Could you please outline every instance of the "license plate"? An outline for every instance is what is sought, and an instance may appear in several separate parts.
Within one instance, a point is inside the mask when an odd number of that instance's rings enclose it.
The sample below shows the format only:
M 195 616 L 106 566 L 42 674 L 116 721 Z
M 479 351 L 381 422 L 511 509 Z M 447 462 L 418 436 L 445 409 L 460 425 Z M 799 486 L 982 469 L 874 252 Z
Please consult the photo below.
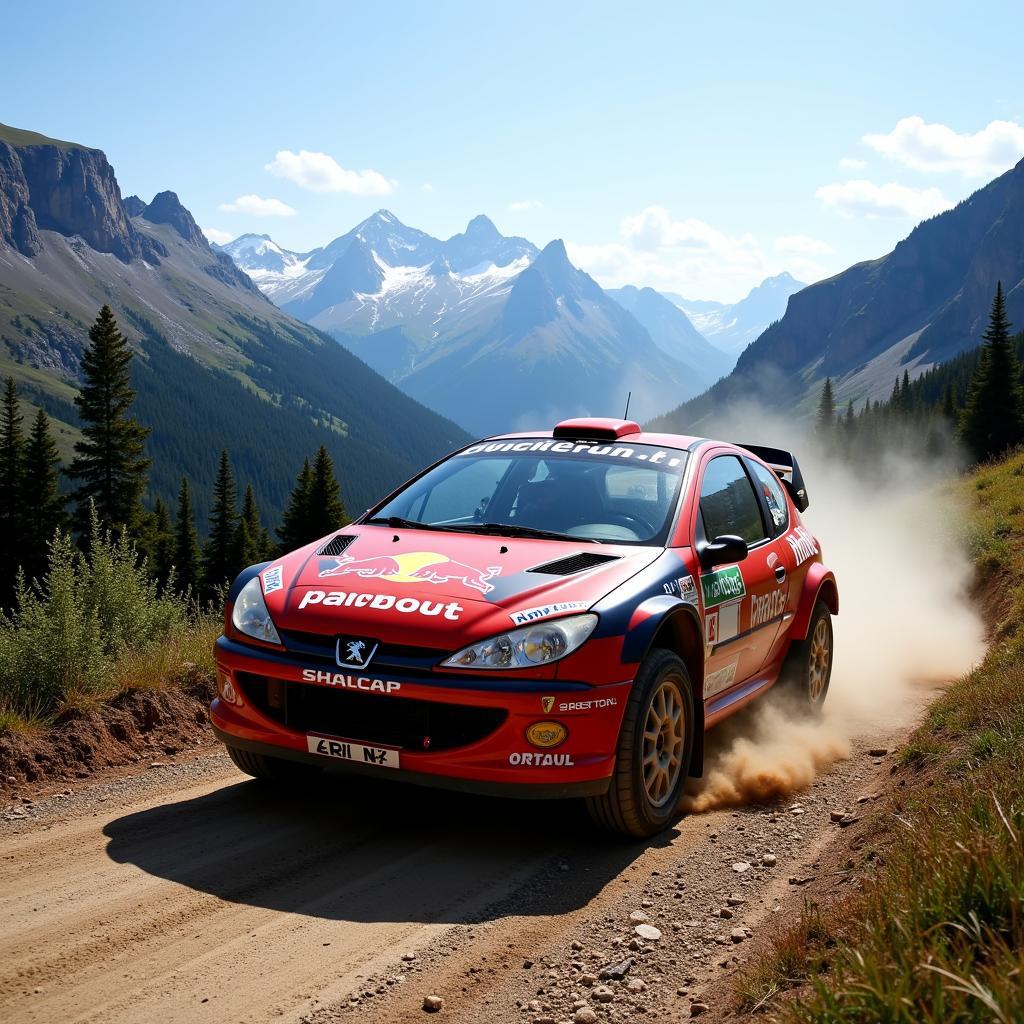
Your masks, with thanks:
M 399 749 L 360 744 L 341 739 L 309 734 L 307 738 L 308 753 L 385 768 L 400 768 Z

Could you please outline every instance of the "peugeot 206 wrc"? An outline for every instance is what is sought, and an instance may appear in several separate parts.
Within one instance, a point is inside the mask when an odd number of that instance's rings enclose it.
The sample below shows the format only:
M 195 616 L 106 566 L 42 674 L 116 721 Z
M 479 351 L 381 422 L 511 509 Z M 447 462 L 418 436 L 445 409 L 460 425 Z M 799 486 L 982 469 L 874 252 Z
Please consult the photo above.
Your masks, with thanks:
M 687 776 L 702 774 L 705 731 L 780 681 L 809 710 L 819 709 L 828 691 L 838 593 L 835 578 L 824 566 L 818 541 L 800 520 L 809 500 L 796 458 L 781 450 L 643 431 L 632 421 L 578 418 L 547 431 L 496 437 L 466 446 L 415 477 L 349 526 L 274 561 L 242 571 L 228 593 L 224 633 L 216 645 L 218 694 L 211 707 L 212 725 L 239 769 L 257 778 L 290 783 L 329 766 L 423 784 L 526 797 L 583 797 L 597 823 L 628 835 L 650 836 L 674 821 Z

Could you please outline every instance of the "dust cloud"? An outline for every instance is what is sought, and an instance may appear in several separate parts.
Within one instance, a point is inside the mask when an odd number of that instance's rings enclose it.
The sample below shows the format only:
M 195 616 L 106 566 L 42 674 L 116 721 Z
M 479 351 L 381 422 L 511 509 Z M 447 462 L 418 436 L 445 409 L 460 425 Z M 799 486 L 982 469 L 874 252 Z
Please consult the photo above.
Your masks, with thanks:
M 892 452 L 866 477 L 824 455 L 798 429 L 757 412 L 738 416 L 717 436 L 792 449 L 801 463 L 811 504 L 802 519 L 819 540 L 825 564 L 835 571 L 840 593 L 840 615 L 834 619 L 835 651 L 830 689 L 823 716 L 812 720 L 779 702 L 760 700 L 709 734 L 704 778 L 692 781 L 683 803 L 684 810 L 699 813 L 722 807 L 776 800 L 808 787 L 818 773 L 848 756 L 855 738 L 880 735 L 916 720 L 930 689 L 959 677 L 979 662 L 984 654 L 984 629 L 968 595 L 972 570 L 957 529 L 961 514 L 946 465 L 912 463 Z

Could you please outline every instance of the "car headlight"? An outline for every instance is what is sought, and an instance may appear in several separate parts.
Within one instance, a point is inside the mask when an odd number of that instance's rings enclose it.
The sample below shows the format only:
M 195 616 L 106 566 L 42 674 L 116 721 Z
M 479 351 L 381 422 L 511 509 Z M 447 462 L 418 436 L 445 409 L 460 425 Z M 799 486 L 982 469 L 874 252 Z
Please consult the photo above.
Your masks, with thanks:
M 243 587 L 235 601 L 232 612 L 232 623 L 239 632 L 262 641 L 281 645 L 281 640 L 264 601 L 260 578 L 257 574 Z
M 597 615 L 588 613 L 535 624 L 498 635 L 464 648 L 444 661 L 442 666 L 491 670 L 527 668 L 556 661 L 580 647 L 595 629 L 598 619 Z

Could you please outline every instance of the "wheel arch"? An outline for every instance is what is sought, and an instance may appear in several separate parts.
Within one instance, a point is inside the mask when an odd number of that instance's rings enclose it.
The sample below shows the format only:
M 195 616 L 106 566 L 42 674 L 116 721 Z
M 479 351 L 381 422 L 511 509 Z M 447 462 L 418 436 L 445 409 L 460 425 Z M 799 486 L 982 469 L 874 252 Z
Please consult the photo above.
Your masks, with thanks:
M 808 572 L 805 579 L 795 620 L 790 632 L 793 639 L 800 640 L 806 639 L 808 629 L 813 610 L 819 599 L 824 601 L 830 612 L 834 616 L 839 614 L 839 602 L 838 587 L 833 573 L 816 562 Z
M 703 696 L 704 662 L 705 655 L 702 624 L 697 607 L 667 596 L 653 598 L 639 606 L 634 617 L 635 626 L 628 632 L 623 649 L 623 661 L 641 663 L 652 650 L 660 648 L 674 652 L 683 660 L 690 678 L 694 704 L 694 739 L 689 768 L 689 776 L 699 777 L 703 774 L 705 717 Z

